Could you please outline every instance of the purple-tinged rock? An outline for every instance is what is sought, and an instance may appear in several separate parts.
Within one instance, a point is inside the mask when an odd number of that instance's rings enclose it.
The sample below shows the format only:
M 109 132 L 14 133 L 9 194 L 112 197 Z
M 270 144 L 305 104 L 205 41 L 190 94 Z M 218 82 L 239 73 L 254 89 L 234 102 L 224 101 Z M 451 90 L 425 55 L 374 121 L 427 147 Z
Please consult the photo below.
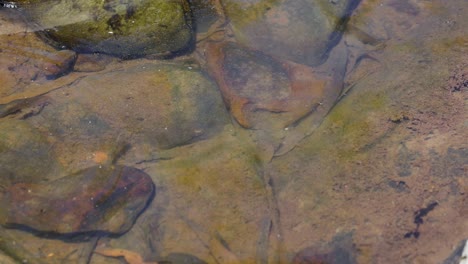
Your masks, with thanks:
M 63 234 L 95 232 L 104 232 L 114 234 L 120 234 L 129 230 L 137 218 L 145 208 L 154 194 L 154 185 L 150 177 L 142 171 L 135 168 L 124 166 L 94 166 L 54 181 L 37 183 L 17 183 L 5 189 L 0 195 L 0 224 L 9 227 L 22 227 L 40 232 Z

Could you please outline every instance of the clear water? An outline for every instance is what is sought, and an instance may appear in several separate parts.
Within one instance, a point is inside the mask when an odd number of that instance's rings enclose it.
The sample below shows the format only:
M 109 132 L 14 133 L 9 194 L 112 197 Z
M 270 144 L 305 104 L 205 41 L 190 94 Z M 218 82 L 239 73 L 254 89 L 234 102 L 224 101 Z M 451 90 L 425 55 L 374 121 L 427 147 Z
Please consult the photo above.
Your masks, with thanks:
M 281 9 L 268 9 L 264 19 L 242 32 L 242 18 L 252 16 L 249 12 L 229 13 L 228 0 L 220 10 L 215 1 L 198 1 L 192 10 L 196 20 L 194 38 L 189 47 L 170 54 L 155 54 L 122 58 L 118 56 L 72 50 L 45 37 L 41 26 L 26 19 L 23 11 L 4 2 L 0 14 L 0 263 L 407 263 L 459 263 L 462 248 L 468 236 L 468 148 L 467 143 L 468 23 L 464 16 L 468 11 L 467 1 L 363 0 L 334 31 L 310 44 L 302 26 L 318 22 L 314 35 L 321 36 L 323 23 L 315 9 L 297 9 L 304 1 L 285 1 Z M 345 1 L 329 1 L 334 6 Z M 263 1 L 237 1 L 244 4 Z

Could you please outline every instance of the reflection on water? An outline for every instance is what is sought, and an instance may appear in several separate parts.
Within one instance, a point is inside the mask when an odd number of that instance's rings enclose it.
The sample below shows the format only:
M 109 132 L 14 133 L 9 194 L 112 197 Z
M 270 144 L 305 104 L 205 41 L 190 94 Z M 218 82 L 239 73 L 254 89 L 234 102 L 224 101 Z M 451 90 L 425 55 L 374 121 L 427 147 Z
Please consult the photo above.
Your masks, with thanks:
M 274 0 L 184 0 L 164 1 L 24 0 L 0 4 L 0 263 L 433 263 L 457 263 L 466 237 L 467 196 L 466 94 L 468 83 L 467 21 L 462 19 L 468 8 L 463 0 L 447 3 L 440 1 Z

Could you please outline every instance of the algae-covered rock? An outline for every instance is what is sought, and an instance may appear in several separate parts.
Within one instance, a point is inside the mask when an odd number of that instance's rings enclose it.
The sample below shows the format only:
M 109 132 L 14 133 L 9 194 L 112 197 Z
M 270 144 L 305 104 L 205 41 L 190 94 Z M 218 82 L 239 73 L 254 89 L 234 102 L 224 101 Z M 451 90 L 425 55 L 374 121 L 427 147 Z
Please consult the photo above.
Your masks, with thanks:
M 62 115 L 58 113 L 65 108 L 59 104 L 69 104 L 70 97 L 86 111 L 80 116 L 93 116 L 106 126 L 96 132 L 107 130 L 107 126 L 123 135 L 129 134 L 134 139 L 139 138 L 158 148 L 169 148 L 193 142 L 200 139 L 206 138 L 222 130 L 225 124 L 230 121 L 221 96 L 215 84 L 202 72 L 193 65 L 179 65 L 167 63 L 146 63 L 129 66 L 123 69 L 86 77 L 67 89 L 68 96 L 63 96 L 61 92 L 52 95 L 56 101 L 55 105 L 44 111 L 43 114 L 51 123 L 66 124 L 65 129 L 69 126 L 74 127 L 73 123 L 82 122 L 82 117 L 70 115 Z M 90 125 L 95 126 L 95 122 L 91 120 Z M 91 135 L 97 135 L 94 131 Z
M 137 0 L 119 1 L 73 0 L 59 1 L 55 0 L 41 1 L 33 0 L 19 1 L 32 22 L 39 25 L 44 31 L 45 35 L 58 42 L 59 46 L 65 46 L 80 52 L 98 52 L 112 54 L 121 57 L 128 57 L 143 56 L 149 54 L 165 54 L 183 49 L 190 43 L 192 36 L 190 9 L 186 0 Z
M 324 0 L 225 0 L 224 4 L 226 12 L 230 20 L 237 40 L 243 44 L 276 56 L 296 62 L 313 66 L 319 64 L 325 60 L 328 52 L 340 38 L 343 24 L 349 14 L 355 7 L 359 0 L 334 1 Z

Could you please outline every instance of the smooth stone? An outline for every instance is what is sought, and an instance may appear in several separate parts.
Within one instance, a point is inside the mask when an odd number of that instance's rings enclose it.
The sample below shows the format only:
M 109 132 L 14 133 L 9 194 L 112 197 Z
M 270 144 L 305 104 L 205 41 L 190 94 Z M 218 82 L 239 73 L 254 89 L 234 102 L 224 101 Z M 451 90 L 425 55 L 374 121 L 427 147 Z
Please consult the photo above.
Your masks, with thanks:
M 144 56 L 150 54 L 168 55 L 168 53 L 180 51 L 188 46 L 192 40 L 192 24 L 190 10 L 187 0 L 154 0 L 150 1 L 140 0 L 132 0 L 123 2 L 115 0 L 108 1 L 86 0 L 73 0 L 67 1 L 51 0 L 47 1 L 21 0 L 17 3 L 22 7 L 32 23 L 38 26 L 44 35 L 56 42 L 57 47 L 65 46 L 79 52 L 89 53 L 96 52 L 104 53 L 126 58 Z
M 114 71 L 84 78 L 68 90 L 69 95 L 63 98 L 64 105 L 71 98 L 116 131 L 129 134 L 133 138 L 140 138 L 154 147 L 165 149 L 187 144 L 210 137 L 221 131 L 230 120 L 220 93 L 214 82 L 202 71 L 192 64 L 152 63 L 143 63 Z M 43 113 L 49 115 L 48 120 L 54 122 L 54 112 L 52 108 Z M 59 119 L 64 123 L 74 123 L 65 116 Z M 62 95 L 57 93 L 54 97 L 60 100 Z
M 10 119 L 12 120 L 0 119 L 0 186 L 5 186 L 10 184 L 24 181 L 31 182 L 47 179 L 55 172 L 61 170 L 54 156 L 55 156 L 46 137 L 25 121 Z
M 109 55 L 99 54 L 79 54 L 74 65 L 73 70 L 79 72 L 96 72 L 101 71 L 105 69 L 107 65 L 117 60 L 115 57 L 107 56 Z
M 210 43 L 206 50 L 208 67 L 218 84 L 234 118 L 244 127 L 263 128 L 277 125 L 280 130 L 293 123 L 313 110 L 323 99 L 327 86 L 328 78 L 317 74 L 314 69 L 304 65 L 295 64 L 278 60 L 261 52 L 249 49 L 232 42 L 219 43 Z M 342 87 L 333 87 L 338 90 Z
M 344 44 L 340 44 L 333 49 L 326 63 L 316 67 L 281 60 L 257 50 L 253 50 L 233 42 L 209 42 L 205 50 L 208 70 L 217 82 L 230 111 L 237 122 L 245 128 L 251 128 L 255 138 L 266 152 L 264 157 L 268 159 L 269 153 L 274 152 L 275 156 L 282 155 L 288 152 L 298 144 L 300 140 L 309 135 L 317 128 L 335 103 L 342 91 L 343 85 L 343 77 L 346 69 L 347 51 Z
M 0 195 L 0 223 L 7 227 L 22 228 L 40 233 L 69 234 L 96 232 L 102 232 L 114 234 L 121 234 L 129 230 L 137 218 L 148 204 L 154 194 L 155 188 L 151 178 L 144 172 L 135 168 L 124 166 L 95 166 L 77 172 L 71 175 L 50 182 L 30 183 L 17 183 L 5 189 Z
M 222 2 L 229 19 L 237 41 L 251 48 L 259 50 L 271 55 L 298 63 L 314 66 L 323 63 L 332 47 L 337 44 L 341 36 L 347 17 L 357 5 L 359 1 L 355 0 L 337 1 L 333 2 L 328 0 L 279 0 L 275 1 L 267 0 L 227 0 Z

